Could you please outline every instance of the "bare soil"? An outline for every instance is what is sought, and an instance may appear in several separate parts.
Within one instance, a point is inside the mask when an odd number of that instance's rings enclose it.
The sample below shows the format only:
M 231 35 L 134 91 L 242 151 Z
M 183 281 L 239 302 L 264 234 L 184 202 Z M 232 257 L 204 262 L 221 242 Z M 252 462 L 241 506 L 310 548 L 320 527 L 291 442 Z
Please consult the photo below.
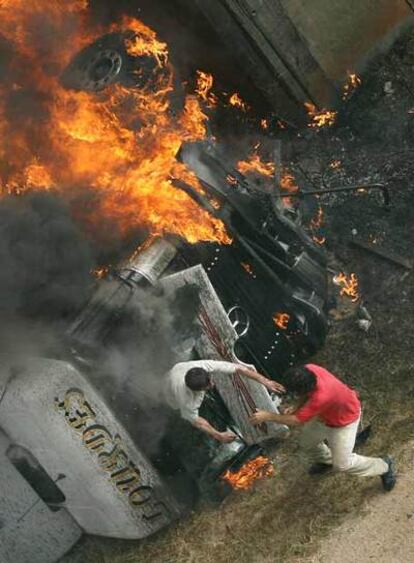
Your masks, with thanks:
M 348 517 L 342 525 L 330 534 L 328 538 L 322 542 L 321 546 L 316 555 L 307 561 L 311 563 L 369 563 L 376 561 L 383 563 L 406 563 L 414 560 L 414 442 L 407 447 L 406 472 L 399 476 L 398 484 L 392 494 L 374 497 L 363 509 L 362 514 L 356 516 Z

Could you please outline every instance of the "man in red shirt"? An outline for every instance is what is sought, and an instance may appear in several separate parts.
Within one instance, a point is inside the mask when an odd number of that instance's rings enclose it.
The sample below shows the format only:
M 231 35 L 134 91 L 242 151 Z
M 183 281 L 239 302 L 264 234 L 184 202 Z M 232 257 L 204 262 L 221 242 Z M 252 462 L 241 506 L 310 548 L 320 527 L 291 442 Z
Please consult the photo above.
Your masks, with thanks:
M 361 413 L 361 406 L 356 392 L 347 386 L 327 370 L 320 366 L 312 364 L 293 368 L 286 373 L 286 391 L 300 397 L 300 406 L 296 409 L 287 409 L 283 415 L 258 410 L 251 418 L 251 422 L 256 425 L 268 421 L 273 421 L 290 426 L 304 424 L 300 444 L 314 464 L 311 469 L 311 473 L 322 473 L 329 469 L 361 476 L 381 476 L 383 487 L 388 492 L 395 486 L 396 479 L 393 460 L 388 456 L 381 458 L 373 458 L 359 455 L 353 452 Z

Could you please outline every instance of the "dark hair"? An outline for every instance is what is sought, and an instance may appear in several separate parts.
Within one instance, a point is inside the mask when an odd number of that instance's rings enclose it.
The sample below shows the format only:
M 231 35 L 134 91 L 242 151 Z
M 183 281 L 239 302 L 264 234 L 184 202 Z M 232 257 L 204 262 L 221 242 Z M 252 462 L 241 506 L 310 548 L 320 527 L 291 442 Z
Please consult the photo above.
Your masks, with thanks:
M 194 367 L 187 371 L 185 378 L 185 383 L 191 390 L 195 391 L 199 391 L 207 389 L 210 384 L 211 380 L 210 374 L 204 369 L 199 367 Z
M 287 392 L 296 395 L 305 395 L 314 390 L 317 382 L 315 374 L 310 370 L 304 366 L 298 366 L 289 369 L 284 375 L 284 384 L 287 390 Z

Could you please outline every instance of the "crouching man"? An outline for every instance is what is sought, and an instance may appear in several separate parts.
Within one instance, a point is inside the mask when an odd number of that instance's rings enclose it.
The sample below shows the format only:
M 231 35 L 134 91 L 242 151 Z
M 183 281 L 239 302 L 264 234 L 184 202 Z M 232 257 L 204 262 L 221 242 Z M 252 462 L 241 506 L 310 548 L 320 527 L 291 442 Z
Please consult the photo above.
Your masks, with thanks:
M 219 432 L 204 418 L 198 414 L 206 392 L 214 387 L 214 376 L 221 375 L 231 376 L 236 373 L 254 380 L 262 384 L 271 392 L 276 392 L 280 393 L 285 391 L 284 387 L 278 383 L 272 381 L 246 366 L 223 361 L 201 360 L 178 363 L 166 374 L 166 382 L 164 390 L 164 397 L 167 403 L 172 409 L 180 411 L 181 417 L 187 420 L 195 427 L 219 441 L 225 443 L 232 442 L 236 437 L 234 433 L 229 431 Z
M 377 458 L 362 456 L 353 452 L 361 413 L 361 405 L 356 393 L 324 368 L 313 364 L 308 364 L 302 367 L 293 368 L 286 373 L 286 392 L 291 393 L 299 398 L 300 403 L 298 409 L 287 409 L 283 415 L 258 410 L 251 418 L 252 424 L 256 425 L 266 421 L 272 421 L 292 426 L 304 424 L 300 440 L 300 444 L 314 464 L 310 469 L 310 474 L 323 473 L 330 469 L 363 477 L 380 476 L 384 490 L 389 491 L 393 489 L 396 479 L 393 460 L 388 456 Z

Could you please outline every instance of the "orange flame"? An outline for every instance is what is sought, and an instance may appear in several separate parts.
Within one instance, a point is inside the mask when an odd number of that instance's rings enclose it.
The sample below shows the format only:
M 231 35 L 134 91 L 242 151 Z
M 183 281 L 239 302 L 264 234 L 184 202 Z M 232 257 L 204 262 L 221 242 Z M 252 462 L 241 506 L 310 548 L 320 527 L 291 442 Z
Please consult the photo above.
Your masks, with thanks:
M 283 330 L 285 330 L 288 328 L 288 324 L 290 319 L 290 315 L 286 313 L 283 313 L 279 312 L 274 314 L 273 319 L 274 324 L 279 328 Z
M 294 176 L 291 172 L 286 169 L 282 173 L 280 181 L 281 189 L 291 193 L 297 192 L 299 188 L 298 187 Z
M 296 193 L 299 189 L 294 176 L 288 169 L 284 169 L 281 176 L 280 181 L 280 186 L 281 190 L 290 193 Z M 292 198 L 283 198 L 284 203 L 288 205 L 292 205 Z
M 248 160 L 240 161 L 238 162 L 237 167 L 238 171 L 244 174 L 254 173 L 265 176 L 269 177 L 274 176 L 276 167 L 274 163 L 270 162 L 264 162 L 258 153 L 254 152 Z
M 244 489 L 248 489 L 253 485 L 256 480 L 266 477 L 272 477 L 275 473 L 274 467 L 270 459 L 264 456 L 260 456 L 246 463 L 239 471 L 235 472 L 228 470 L 222 475 L 222 479 L 230 483 L 233 488 L 241 490 Z
M 323 223 L 324 215 L 323 210 L 321 206 L 319 206 L 317 211 L 315 215 L 311 220 L 309 226 L 312 234 L 312 238 L 316 244 L 322 245 L 326 242 L 326 238 L 317 232 L 321 228 Z
M 311 120 L 307 127 L 315 128 L 319 128 L 327 126 L 332 126 L 336 121 L 337 115 L 337 111 L 329 110 L 326 109 L 318 110 L 316 106 L 310 102 L 305 102 L 304 106 Z
M 352 302 L 358 301 L 359 297 L 358 284 L 359 286 L 357 277 L 355 273 L 350 273 L 349 277 L 343 272 L 341 272 L 335 276 L 334 275 L 333 281 L 335 284 L 341 287 L 340 294 L 342 296 L 346 296 L 350 297 Z
M 257 145 L 255 152 L 246 160 L 239 161 L 237 165 L 237 170 L 243 174 L 256 174 L 268 177 L 274 177 L 276 170 L 276 163 L 263 161 L 261 157 L 257 152 L 258 147 Z M 280 187 L 282 191 L 292 193 L 297 192 L 299 188 L 293 175 L 288 169 L 283 169 L 280 179 Z M 287 197 L 282 200 L 287 204 L 292 204 L 291 200 Z
M 337 169 L 341 167 L 342 163 L 342 161 L 340 160 L 333 160 L 329 165 L 330 168 L 333 169 Z
M 206 73 L 202 71 L 198 70 L 197 73 L 197 87 L 195 91 L 201 99 L 209 105 L 213 106 L 217 104 L 218 100 L 215 94 L 211 92 L 213 86 L 214 80 L 212 74 Z
M 347 78 L 347 80 L 344 86 L 343 91 L 342 99 L 347 100 L 355 90 L 357 88 L 361 85 L 362 81 L 360 77 L 355 73 L 352 73 L 348 71 Z
M 319 206 L 316 215 L 311 219 L 310 224 L 311 229 L 316 230 L 320 228 L 322 226 L 323 222 L 324 215 L 322 207 Z
M 107 29 L 92 25 L 88 18 L 88 2 L 84 0 L 1 0 L 0 5 L 0 34 L 6 38 L 12 50 L 8 63 L 13 70 L 14 83 L 0 85 L 0 193 L 20 193 L 28 189 L 56 189 L 71 203 L 74 199 L 73 188 L 81 188 L 94 197 L 87 218 L 88 225 L 97 229 L 104 217 L 113 220 L 119 227 L 121 234 L 143 226 L 153 235 L 172 233 L 182 236 L 192 243 L 203 240 L 231 243 L 223 224 L 198 206 L 189 196 L 173 187 L 169 178 L 178 176 L 197 190 L 202 189 L 193 173 L 175 159 L 182 142 L 204 139 L 206 132 L 206 118 L 196 97 L 190 95 L 186 97 L 183 111 L 179 115 L 170 110 L 170 94 L 173 88 L 173 70 L 168 61 L 168 46 L 158 39 L 155 32 L 136 19 L 127 16 Z M 64 89 L 59 78 L 74 55 L 107 32 L 127 32 L 125 46 L 131 59 L 149 55 L 156 62 L 150 86 L 130 88 L 116 84 L 96 93 Z M 11 100 L 18 100 L 20 95 L 34 99 L 34 108 L 30 115 L 16 123 L 15 115 L 7 110 Z M 84 210 L 75 208 L 73 213 L 85 216 Z M 40 35 L 38 22 L 47 33 Z
M 249 108 L 247 104 L 241 99 L 240 95 L 236 92 L 230 96 L 229 101 L 230 105 L 231 105 L 240 109 L 243 111 L 247 111 Z

